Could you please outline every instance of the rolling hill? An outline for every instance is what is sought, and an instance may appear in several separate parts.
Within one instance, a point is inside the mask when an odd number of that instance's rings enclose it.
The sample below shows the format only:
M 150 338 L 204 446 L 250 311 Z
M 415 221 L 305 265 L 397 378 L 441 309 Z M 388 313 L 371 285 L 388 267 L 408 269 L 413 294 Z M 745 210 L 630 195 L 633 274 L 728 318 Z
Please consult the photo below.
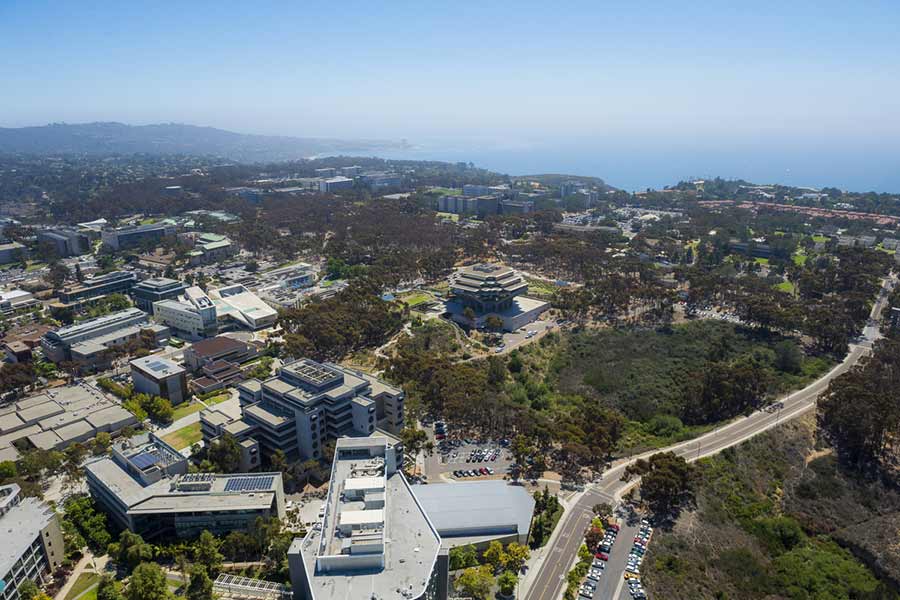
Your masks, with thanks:
M 0 128 L 0 153 L 18 153 L 38 155 L 78 154 L 82 155 L 161 154 L 177 154 L 211 156 L 242 162 L 253 162 L 291 160 L 322 154 L 360 153 L 374 153 L 382 149 L 402 148 L 401 143 L 381 140 L 348 140 L 243 134 L 210 127 L 171 123 L 136 126 L 113 122 L 95 122 L 82 124 L 55 124 L 18 128 Z

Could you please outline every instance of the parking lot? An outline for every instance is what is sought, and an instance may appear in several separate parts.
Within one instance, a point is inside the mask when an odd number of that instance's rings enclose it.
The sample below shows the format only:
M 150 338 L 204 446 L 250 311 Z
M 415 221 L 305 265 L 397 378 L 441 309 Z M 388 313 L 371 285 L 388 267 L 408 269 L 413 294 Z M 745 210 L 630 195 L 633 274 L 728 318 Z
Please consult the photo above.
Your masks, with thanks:
M 503 334 L 503 345 L 494 349 L 495 353 L 507 353 L 520 346 L 531 341 L 539 338 L 547 332 L 556 327 L 556 321 L 547 319 L 548 320 L 537 320 L 516 331 Z
M 511 454 L 499 441 L 480 441 L 471 440 L 449 440 L 437 443 L 435 452 L 425 460 L 425 473 L 430 481 L 437 481 L 443 477 L 462 481 L 482 479 L 499 478 L 506 474 L 512 462 Z
M 629 600 L 633 598 L 641 599 L 639 594 L 633 596 L 628 584 L 624 578 L 634 544 L 633 540 L 639 534 L 641 526 L 641 517 L 634 512 L 621 508 L 616 513 L 619 530 L 612 543 L 608 548 L 608 552 L 604 552 L 608 560 L 599 561 L 595 558 L 594 564 L 604 563 L 599 577 L 593 582 L 596 587 L 593 591 L 592 600 Z M 585 600 L 589 596 L 583 595 L 579 600 Z

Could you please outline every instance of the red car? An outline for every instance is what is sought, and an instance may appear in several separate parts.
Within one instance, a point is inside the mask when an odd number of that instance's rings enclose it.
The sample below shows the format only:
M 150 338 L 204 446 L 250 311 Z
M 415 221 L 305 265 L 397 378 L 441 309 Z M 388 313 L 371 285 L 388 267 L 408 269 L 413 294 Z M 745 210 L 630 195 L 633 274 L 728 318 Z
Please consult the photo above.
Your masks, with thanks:
M 599 552 L 595 554 L 595 558 L 605 561 L 609 561 L 609 557 L 606 553 L 600 552 Z
M 617 532 L 620 530 L 620 526 L 617 524 L 608 524 L 606 528 L 611 529 Z

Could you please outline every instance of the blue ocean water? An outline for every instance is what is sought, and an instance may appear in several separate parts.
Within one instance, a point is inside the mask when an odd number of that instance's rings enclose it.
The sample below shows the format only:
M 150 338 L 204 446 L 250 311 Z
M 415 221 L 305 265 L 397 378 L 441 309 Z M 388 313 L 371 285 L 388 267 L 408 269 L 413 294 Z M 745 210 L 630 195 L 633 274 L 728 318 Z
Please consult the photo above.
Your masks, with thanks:
M 900 147 L 889 147 L 897 142 L 874 145 L 809 140 L 805 145 L 802 140 L 787 143 L 712 144 L 689 140 L 676 142 L 621 142 L 603 141 L 502 143 L 429 140 L 421 143 L 413 142 L 409 149 L 386 151 L 378 154 L 384 158 L 473 162 L 477 166 L 512 175 L 555 173 L 600 177 L 610 185 L 630 191 L 658 188 L 692 178 L 738 178 L 757 183 L 779 183 L 789 185 L 815 187 L 833 187 L 853 191 L 900 192 Z

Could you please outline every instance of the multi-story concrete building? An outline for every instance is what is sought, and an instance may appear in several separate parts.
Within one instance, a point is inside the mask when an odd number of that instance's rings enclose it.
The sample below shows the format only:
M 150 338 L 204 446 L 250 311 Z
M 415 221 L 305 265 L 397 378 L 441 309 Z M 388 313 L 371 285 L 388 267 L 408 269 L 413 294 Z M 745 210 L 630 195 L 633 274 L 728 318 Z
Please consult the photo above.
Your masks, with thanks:
M 373 189 L 388 187 L 396 187 L 400 186 L 402 182 L 401 177 L 399 174 L 388 172 L 368 172 L 361 175 L 361 180 L 364 184 Z
M 19 289 L 11 289 L 13 290 L 0 291 L 0 313 L 5 314 L 10 314 L 20 310 L 31 308 L 40 305 L 40 301 L 34 298 L 33 294 L 27 291 Z
M 509 186 L 504 184 L 491 186 L 475 184 L 464 184 L 462 191 L 463 196 L 471 197 L 493 195 L 511 196 L 515 193 Z
M 237 254 L 239 248 L 229 238 L 223 235 L 214 233 L 201 233 L 194 238 L 194 248 L 188 255 L 190 264 L 194 265 L 209 264 L 225 260 Z
M 445 600 L 448 593 L 448 552 L 441 549 L 441 539 L 401 472 L 402 448 L 390 446 L 384 437 L 337 440 L 328 494 L 320 520 L 304 538 L 296 538 L 287 552 L 294 600 L 334 600 L 350 598 L 402 598 L 408 600 Z
M 528 287 L 527 282 L 513 269 L 495 264 L 478 264 L 460 269 L 450 277 L 450 300 L 444 305 L 453 319 L 465 325 L 480 327 L 484 326 L 491 315 L 501 318 L 504 330 L 513 331 L 522 327 L 533 321 L 550 306 L 547 302 L 525 297 Z M 474 321 L 467 314 L 467 309 L 471 309 L 475 317 Z
M 560 198 L 562 199 L 572 195 L 576 193 L 579 186 L 578 182 L 568 181 L 560 184 Z
M 85 470 L 88 487 L 93 498 L 116 525 L 142 535 L 145 539 L 166 538 L 194 538 L 206 529 L 216 535 L 226 535 L 230 531 L 247 531 L 258 517 L 285 517 L 285 503 L 281 473 L 257 473 L 252 475 L 199 473 L 188 474 L 188 460 L 161 439 L 150 433 L 117 442 L 113 446 L 111 456 L 97 459 L 87 464 Z
M 317 177 L 324 178 L 330 178 L 336 176 L 336 169 L 332 167 L 322 168 L 315 169 L 315 173 Z
M 494 264 L 477 264 L 457 271 L 450 281 L 450 293 L 466 307 L 472 308 L 477 314 L 498 311 L 510 307 L 513 298 L 527 291 L 528 285 L 518 273 L 510 268 Z
M 0 486 L 0 529 L 3 533 L 0 554 L 0 600 L 19 600 L 19 588 L 26 579 L 41 585 L 46 582 L 53 570 L 60 566 L 65 557 L 63 538 L 57 515 L 52 507 L 34 498 L 23 496 L 17 484 Z
M 64 228 L 51 228 L 37 231 L 37 239 L 39 244 L 46 244 L 52 247 L 60 257 L 78 256 L 87 253 L 91 251 L 91 242 L 88 235 L 76 229 Z
M 169 223 L 158 223 L 115 229 L 104 230 L 101 235 L 102 243 L 115 250 L 131 248 L 139 246 L 146 242 L 158 243 L 164 238 L 176 235 L 176 227 Z
M 238 365 L 253 359 L 259 355 L 259 346 L 224 336 L 218 336 L 213 338 L 200 341 L 185 349 L 184 354 L 184 362 L 192 372 L 196 372 L 209 364 L 222 361 Z
M 347 435 L 371 435 L 377 427 L 392 433 L 399 433 L 404 423 L 404 395 L 402 391 L 392 387 L 369 375 L 330 363 L 321 364 L 308 359 L 302 359 L 284 365 L 278 369 L 277 375 L 263 382 L 254 379 L 241 383 L 238 387 L 242 408 L 242 439 L 252 438 L 258 441 L 264 453 L 270 454 L 280 449 L 291 458 L 321 458 L 322 447 L 328 440 Z
M 155 302 L 153 306 L 154 317 L 157 322 L 165 325 L 170 328 L 174 335 L 190 340 L 198 340 L 214 336 L 218 331 L 218 315 L 216 306 L 201 288 L 193 286 L 186 289 L 183 296 L 177 299 L 168 299 Z
M 151 355 L 130 361 L 132 377 L 135 391 L 153 396 L 157 396 L 167 399 L 174 405 L 182 404 L 188 397 L 186 374 L 186 370 L 176 363 L 167 359 Z
M 354 182 L 354 180 L 350 178 L 341 176 L 333 177 L 322 180 L 319 185 L 319 191 L 322 193 L 332 193 L 341 190 L 352 189 Z
M 154 303 L 162 300 L 178 298 L 185 290 L 186 286 L 179 281 L 173 279 L 162 277 L 154 277 L 139 282 L 132 287 L 130 291 L 133 300 L 136 307 L 150 314 L 154 314 Z
M 161 325 L 149 323 L 147 314 L 135 307 L 114 313 L 87 320 L 46 333 L 41 340 L 41 346 L 46 357 L 53 362 L 60 362 L 70 360 L 92 365 L 109 349 L 124 345 L 133 340 L 138 339 L 143 332 L 153 336 L 157 344 L 169 338 L 169 329 Z
M 277 318 L 278 312 L 242 285 L 237 284 L 210 291 L 209 296 L 215 305 L 220 328 L 226 330 L 233 328 L 256 330 L 275 325 Z
M 7 243 L 0 243 L 0 264 L 7 264 L 19 261 L 24 257 L 26 249 L 24 245 L 18 242 L 9 242 Z
M 76 285 L 63 289 L 59 294 L 59 299 L 62 303 L 71 304 L 100 297 L 114 293 L 128 293 L 137 282 L 137 277 L 133 272 L 125 271 L 113 271 L 108 273 L 87 278 Z

